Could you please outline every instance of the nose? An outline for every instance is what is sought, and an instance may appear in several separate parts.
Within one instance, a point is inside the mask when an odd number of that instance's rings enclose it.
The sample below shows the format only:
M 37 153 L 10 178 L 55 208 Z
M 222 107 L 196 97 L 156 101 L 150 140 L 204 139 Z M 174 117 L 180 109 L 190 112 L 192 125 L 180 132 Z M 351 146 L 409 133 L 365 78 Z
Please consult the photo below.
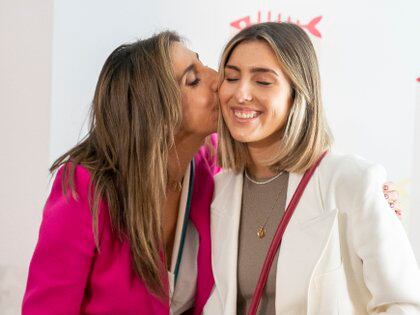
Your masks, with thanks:
M 252 95 L 251 91 L 247 83 L 248 82 L 242 81 L 241 83 L 240 81 L 235 92 L 235 97 L 238 103 L 241 104 L 252 101 L 253 98 Z
M 207 69 L 208 76 L 210 84 L 210 87 L 213 92 L 217 92 L 218 90 L 218 72 L 213 69 L 209 67 L 206 67 Z

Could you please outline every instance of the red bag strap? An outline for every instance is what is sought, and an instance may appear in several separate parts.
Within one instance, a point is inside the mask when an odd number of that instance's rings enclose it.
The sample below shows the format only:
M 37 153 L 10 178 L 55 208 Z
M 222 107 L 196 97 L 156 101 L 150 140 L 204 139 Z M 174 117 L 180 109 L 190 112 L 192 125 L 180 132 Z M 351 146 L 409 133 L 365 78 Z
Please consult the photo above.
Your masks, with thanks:
M 325 151 L 313 166 L 305 172 L 296 190 L 293 195 L 289 204 L 285 211 L 276 231 L 270 246 L 261 271 L 259 279 L 252 298 L 250 308 L 248 314 L 251 315 L 255 315 L 258 309 L 262 294 L 267 281 L 270 270 L 276 254 L 280 246 L 283 235 L 292 216 L 297 205 L 307 185 L 315 171 L 327 153 L 327 151 Z

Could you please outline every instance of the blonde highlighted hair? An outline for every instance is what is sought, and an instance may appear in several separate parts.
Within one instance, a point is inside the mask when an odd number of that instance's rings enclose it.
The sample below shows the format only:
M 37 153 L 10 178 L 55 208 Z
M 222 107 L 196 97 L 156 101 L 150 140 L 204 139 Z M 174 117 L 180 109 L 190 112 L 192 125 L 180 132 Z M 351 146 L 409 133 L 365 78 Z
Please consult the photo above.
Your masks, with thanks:
M 224 79 L 224 69 L 236 47 L 244 42 L 259 41 L 266 42 L 272 49 L 275 54 L 282 69 L 289 81 L 292 89 L 292 105 L 282 134 L 281 149 L 271 160 L 265 162 L 272 170 L 277 172 L 283 170 L 298 173 L 303 173 L 315 162 L 324 151 L 329 149 L 332 143 L 332 136 L 325 118 L 322 105 L 319 69 L 315 50 L 308 36 L 300 27 L 290 23 L 282 23 L 268 22 L 251 26 L 236 34 L 227 44 L 223 52 L 219 68 L 220 78 L 220 85 Z M 247 144 L 234 140 L 220 112 L 218 130 L 220 139 L 219 140 L 218 158 L 222 168 L 230 169 L 240 173 L 246 167 L 250 160 Z

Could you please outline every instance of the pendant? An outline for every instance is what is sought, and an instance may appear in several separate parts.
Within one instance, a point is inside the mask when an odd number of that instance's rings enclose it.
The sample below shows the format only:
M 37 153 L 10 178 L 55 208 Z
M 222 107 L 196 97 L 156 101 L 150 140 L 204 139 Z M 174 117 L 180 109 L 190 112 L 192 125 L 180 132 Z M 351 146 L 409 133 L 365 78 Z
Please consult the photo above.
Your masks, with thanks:
M 264 226 L 262 226 L 258 229 L 257 234 L 257 235 L 259 239 L 263 239 L 264 238 L 266 234 L 266 230 Z
M 176 192 L 181 192 L 182 190 L 182 185 L 180 181 L 179 181 L 172 180 L 168 182 L 168 187 L 171 191 Z

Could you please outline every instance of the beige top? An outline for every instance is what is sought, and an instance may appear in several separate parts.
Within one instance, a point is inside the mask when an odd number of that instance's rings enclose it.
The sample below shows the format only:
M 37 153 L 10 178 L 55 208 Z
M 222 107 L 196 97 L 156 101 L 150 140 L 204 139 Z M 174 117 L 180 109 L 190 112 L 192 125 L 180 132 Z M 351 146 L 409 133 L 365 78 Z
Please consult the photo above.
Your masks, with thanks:
M 257 284 L 263 263 L 276 230 L 284 212 L 287 195 L 288 173 L 285 172 L 270 182 L 263 184 L 257 184 L 250 180 L 244 174 L 244 179 L 242 199 L 242 206 L 239 231 L 238 258 L 237 281 L 238 281 L 237 314 L 247 314 L 254 291 Z M 275 314 L 275 289 L 277 252 L 274 262 L 270 271 L 266 286 L 259 307 L 258 314 Z M 265 237 L 261 239 L 257 236 L 257 230 L 267 221 L 265 227 L 266 233 Z

